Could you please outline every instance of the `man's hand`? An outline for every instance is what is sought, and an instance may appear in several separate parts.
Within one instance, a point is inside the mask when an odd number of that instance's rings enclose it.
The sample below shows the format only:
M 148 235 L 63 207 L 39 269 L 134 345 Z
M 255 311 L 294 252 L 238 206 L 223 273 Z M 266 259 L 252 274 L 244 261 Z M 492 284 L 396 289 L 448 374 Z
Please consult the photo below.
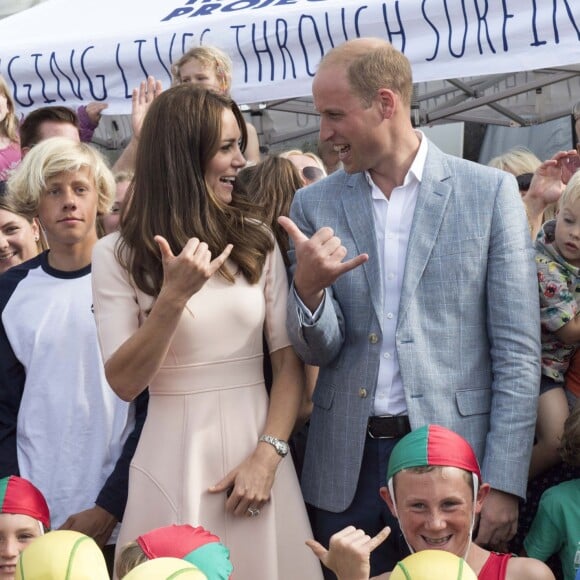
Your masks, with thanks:
M 496 551 L 503 552 L 507 551 L 508 543 L 517 531 L 519 503 L 518 497 L 492 488 L 484 503 L 480 516 L 479 531 L 475 541 L 479 545 L 488 547 Z
M 320 228 L 310 239 L 303 233 L 290 218 L 283 216 L 278 218 L 278 222 L 287 233 L 293 241 L 296 255 L 296 269 L 294 275 L 294 286 L 300 298 L 309 309 L 314 312 L 322 300 L 325 287 L 329 287 L 343 274 L 359 266 L 368 260 L 368 254 L 361 254 L 344 262 L 347 252 L 340 240 L 329 227 Z
M 99 506 L 95 505 L 94 507 L 75 514 L 71 515 L 59 529 L 77 531 L 93 538 L 100 548 L 103 548 L 110 537 L 113 530 L 118 522 L 114 516 Z
M 328 550 L 315 540 L 307 540 L 306 543 L 325 566 L 334 572 L 339 580 L 368 580 L 370 576 L 370 553 L 387 539 L 391 531 L 390 527 L 383 528 L 375 537 L 371 538 L 363 531 L 352 526 L 349 526 L 331 536 Z

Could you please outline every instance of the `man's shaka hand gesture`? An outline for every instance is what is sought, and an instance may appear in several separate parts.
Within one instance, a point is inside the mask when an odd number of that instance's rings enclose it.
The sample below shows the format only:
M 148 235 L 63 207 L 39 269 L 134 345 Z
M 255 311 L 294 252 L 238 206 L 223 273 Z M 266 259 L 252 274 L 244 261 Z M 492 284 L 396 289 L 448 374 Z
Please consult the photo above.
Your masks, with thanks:
M 278 222 L 288 234 L 294 245 L 296 257 L 296 269 L 294 275 L 294 286 L 300 298 L 310 311 L 314 312 L 321 302 L 324 295 L 324 289 L 332 285 L 340 276 L 349 271 L 368 261 L 368 254 L 362 254 L 343 262 L 348 250 L 342 245 L 340 238 L 334 235 L 334 231 L 328 227 L 321 228 L 309 239 L 290 218 L 283 216 L 278 218 Z

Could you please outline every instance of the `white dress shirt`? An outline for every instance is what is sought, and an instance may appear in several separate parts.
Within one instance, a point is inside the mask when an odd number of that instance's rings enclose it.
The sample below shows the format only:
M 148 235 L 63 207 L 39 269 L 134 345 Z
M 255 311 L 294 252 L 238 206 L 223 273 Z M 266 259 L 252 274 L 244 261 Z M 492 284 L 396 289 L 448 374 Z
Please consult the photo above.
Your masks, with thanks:
M 382 324 L 383 336 L 378 378 L 374 401 L 373 415 L 393 415 L 406 414 L 407 410 L 403 386 L 400 373 L 395 339 L 402 285 L 405 268 L 407 248 L 419 189 L 424 169 L 428 146 L 428 142 L 421 131 L 415 131 L 421 140 L 417 154 L 406 175 L 402 185 L 393 189 L 389 201 L 373 181 L 367 171 L 365 175 L 372 191 L 375 227 L 383 282 L 383 317 Z M 302 325 L 309 326 L 317 322 L 326 298 L 326 291 L 321 303 L 313 314 L 307 308 L 294 289 L 299 309 L 299 317 Z
M 374 401 L 374 415 L 394 415 L 405 414 L 407 409 L 400 372 L 395 338 L 408 243 L 420 184 L 422 179 L 428 144 L 422 133 L 416 132 L 422 140 L 417 154 L 405 177 L 402 185 L 394 188 L 388 200 L 384 194 L 372 180 L 369 173 L 365 173 L 372 192 L 375 226 L 382 278 L 383 299 L 382 340 L 378 379 Z

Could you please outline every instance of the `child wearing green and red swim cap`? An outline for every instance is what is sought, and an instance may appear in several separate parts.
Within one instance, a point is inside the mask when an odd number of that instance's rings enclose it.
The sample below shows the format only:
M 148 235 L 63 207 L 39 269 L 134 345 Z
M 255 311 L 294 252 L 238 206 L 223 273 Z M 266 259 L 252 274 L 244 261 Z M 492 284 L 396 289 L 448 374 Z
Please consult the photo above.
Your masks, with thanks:
M 523 578 L 538 580 L 554 580 L 554 576 L 548 567 L 535 559 L 514 557 L 510 554 L 500 554 L 486 550 L 472 542 L 473 529 L 477 517 L 490 490 L 489 484 L 483 482 L 479 465 L 473 449 L 465 439 L 449 429 L 436 425 L 427 425 L 413 431 L 402 438 L 393 448 L 388 465 L 386 486 L 378 491 L 397 520 L 411 553 L 427 550 L 445 550 L 465 559 L 480 580 L 519 580 Z M 335 572 L 339 580 L 368 580 L 370 568 L 369 559 L 371 551 L 389 536 L 387 528 L 374 538 L 367 537 L 364 531 L 349 526 L 331 537 L 329 551 L 313 540 L 307 542 L 323 563 Z M 389 578 L 388 573 L 376 578 Z
M 201 526 L 194 527 L 188 524 L 166 526 L 154 529 L 138 537 L 136 541 L 129 543 L 122 548 L 116 561 L 115 570 L 117 578 L 123 578 L 130 570 L 146 561 L 164 557 L 179 558 L 196 566 L 210 580 L 229 580 L 232 574 L 233 568 L 229 556 L 229 549 L 222 544 L 219 537 L 209 532 Z
M 0 479 L 0 580 L 13 580 L 16 570 L 17 561 L 21 551 L 35 539 L 50 529 L 50 521 L 49 510 L 45 499 L 41 492 L 29 481 L 17 476 L 11 476 Z

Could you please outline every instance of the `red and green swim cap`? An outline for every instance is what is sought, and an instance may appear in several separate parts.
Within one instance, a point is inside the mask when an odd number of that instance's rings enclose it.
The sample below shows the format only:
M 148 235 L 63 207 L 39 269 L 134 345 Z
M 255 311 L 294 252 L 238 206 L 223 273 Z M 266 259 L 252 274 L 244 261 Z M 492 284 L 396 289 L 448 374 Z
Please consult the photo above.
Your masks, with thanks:
M 417 429 L 406 435 L 396 444 L 391 453 L 388 465 L 387 482 L 398 472 L 406 468 L 429 466 L 448 466 L 460 468 L 475 474 L 481 483 L 481 471 L 475 454 L 469 443 L 462 437 L 453 431 L 438 425 L 427 425 Z
M 50 529 L 50 518 L 48 505 L 42 493 L 28 480 L 17 476 L 11 476 L 0 479 L 0 513 L 17 514 L 27 515 L 40 521 L 46 529 Z
M 187 524 L 183 525 L 174 525 L 158 528 L 138 537 L 137 542 L 145 554 L 150 560 L 162 557 L 180 558 L 194 565 L 207 576 L 208 580 L 228 580 L 232 573 L 233 567 L 229 558 L 229 551 L 221 542 L 219 537 L 210 533 L 201 526 L 195 527 Z

